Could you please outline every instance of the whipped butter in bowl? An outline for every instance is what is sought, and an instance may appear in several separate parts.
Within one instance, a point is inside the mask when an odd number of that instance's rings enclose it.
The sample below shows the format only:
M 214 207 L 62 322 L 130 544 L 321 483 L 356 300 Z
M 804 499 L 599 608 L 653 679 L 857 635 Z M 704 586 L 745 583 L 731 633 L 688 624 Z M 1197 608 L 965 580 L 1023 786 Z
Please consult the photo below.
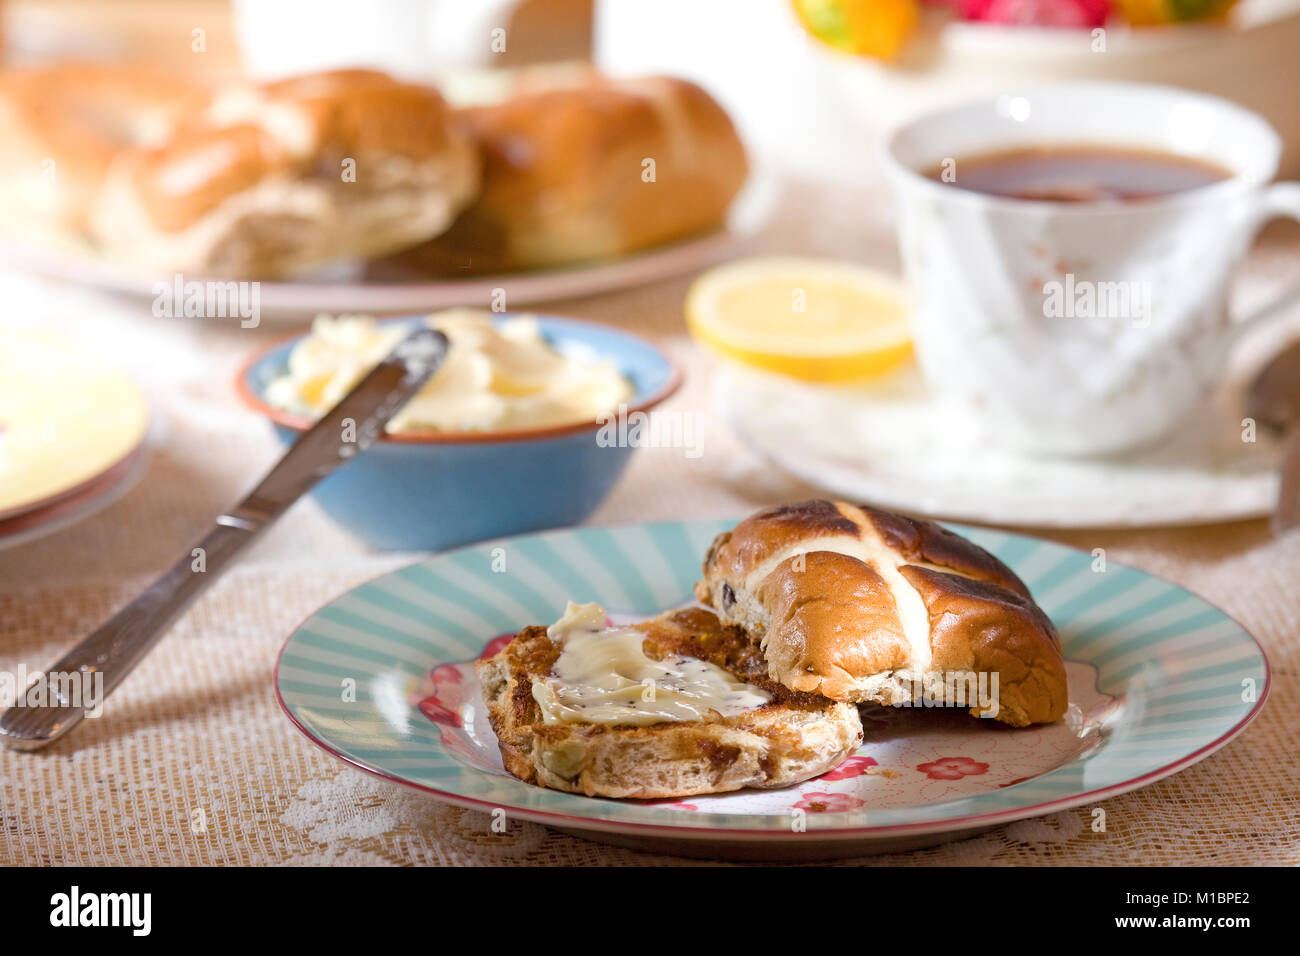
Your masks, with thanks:
M 496 321 L 491 313 L 470 309 L 453 309 L 431 315 L 423 322 L 447 335 L 451 345 L 444 365 L 388 425 L 388 433 L 439 432 L 445 433 L 511 431 L 594 422 L 600 414 L 614 411 L 633 394 L 633 386 L 609 358 L 561 353 L 545 339 L 535 316 L 515 315 Z M 396 345 L 410 325 L 380 323 L 367 316 L 319 316 L 310 333 L 291 350 L 285 374 L 268 384 L 265 399 L 276 408 L 314 418 L 323 415 Z
M 317 318 L 309 333 L 269 346 L 251 358 L 235 382 L 243 404 L 270 421 L 283 444 L 293 443 L 385 355 L 407 330 L 422 323 L 444 331 L 450 342 L 446 363 L 389 423 L 387 434 L 316 487 L 311 495 L 330 516 L 366 543 L 380 549 L 421 551 L 453 547 L 491 538 L 578 523 L 592 513 L 610 493 L 640 442 L 618 438 L 632 433 L 618 425 L 632 416 L 648 415 L 678 387 L 680 376 L 674 363 L 651 342 L 612 325 L 564 317 L 454 309 L 426 316 L 386 319 L 351 316 Z

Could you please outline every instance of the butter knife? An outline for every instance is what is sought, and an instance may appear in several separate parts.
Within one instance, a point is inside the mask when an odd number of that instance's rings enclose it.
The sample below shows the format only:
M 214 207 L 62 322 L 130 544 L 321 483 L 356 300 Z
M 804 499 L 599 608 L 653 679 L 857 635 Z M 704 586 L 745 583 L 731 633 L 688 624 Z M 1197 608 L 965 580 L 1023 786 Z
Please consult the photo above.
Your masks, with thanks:
M 244 500 L 218 517 L 209 533 L 145 591 L 68 652 L 37 679 L 45 683 L 43 696 L 26 688 L 16 688 L 24 703 L 8 708 L 0 718 L 0 738 L 13 750 L 36 751 L 59 739 L 99 706 L 154 646 L 189 605 L 231 564 L 247 545 L 317 483 L 370 446 L 390 420 L 439 368 L 449 347 L 446 337 L 435 329 L 419 328 L 407 335 L 378 366 L 368 373 L 339 403 L 297 441 Z M 94 695 L 79 693 L 82 686 L 95 687 Z
M 1253 380 L 1247 394 L 1247 414 L 1261 424 L 1282 431 L 1282 474 L 1278 503 L 1271 522 L 1273 530 L 1278 533 L 1300 525 L 1300 341 L 1296 341 L 1273 358 Z

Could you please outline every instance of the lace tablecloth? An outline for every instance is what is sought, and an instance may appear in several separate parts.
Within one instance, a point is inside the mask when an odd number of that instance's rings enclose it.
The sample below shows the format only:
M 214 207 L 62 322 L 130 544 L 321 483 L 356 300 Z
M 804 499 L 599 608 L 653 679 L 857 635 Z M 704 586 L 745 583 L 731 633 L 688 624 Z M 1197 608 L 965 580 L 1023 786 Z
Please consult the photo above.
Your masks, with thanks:
M 275 656 L 285 637 L 305 616 L 351 586 L 418 557 L 368 552 L 307 501 L 300 504 L 197 603 L 110 702 L 109 713 L 38 755 L 0 751 L 0 864 L 609 864 L 691 862 L 608 847 L 518 820 L 496 835 L 486 814 L 453 808 L 348 768 L 311 746 L 280 714 L 270 682 Z M 237 404 L 231 382 L 242 359 L 285 328 L 152 317 L 146 303 L 107 299 L 87 291 L 5 274 L 6 322 L 42 323 L 93 344 L 142 383 L 156 418 L 152 458 L 140 484 L 108 508 L 73 528 L 0 554 L 0 670 L 41 667 L 136 593 L 276 459 L 278 451 L 266 423 Z M 1088 807 L 1011 825 L 955 844 L 861 861 L 886 864 L 1247 864 L 1300 862 L 1300 758 L 1294 738 L 1300 723 L 1300 535 L 1274 540 L 1262 521 L 1164 530 L 1049 532 L 1048 536 L 1081 548 L 1105 547 L 1113 558 L 1169 578 L 1220 606 L 1258 636 L 1274 667 L 1273 697 L 1256 722 L 1233 744 L 1181 774 L 1106 802 L 1107 832 L 1092 832 Z M 681 314 L 684 280 L 547 307 L 553 311 L 619 323 L 661 342 L 685 366 L 688 382 L 669 407 L 703 413 L 705 454 L 691 460 L 675 449 L 643 449 L 593 524 L 741 514 L 777 500 L 811 496 L 816 490 L 771 470 L 747 453 L 710 414 L 711 364 L 686 339 Z M 894 268 L 896 258 L 889 224 L 873 214 L 881 200 L 793 185 L 761 245 L 771 251 L 825 253 Z M 1251 294 L 1300 273 L 1300 235 L 1283 231 L 1267 238 L 1252 256 L 1244 283 Z

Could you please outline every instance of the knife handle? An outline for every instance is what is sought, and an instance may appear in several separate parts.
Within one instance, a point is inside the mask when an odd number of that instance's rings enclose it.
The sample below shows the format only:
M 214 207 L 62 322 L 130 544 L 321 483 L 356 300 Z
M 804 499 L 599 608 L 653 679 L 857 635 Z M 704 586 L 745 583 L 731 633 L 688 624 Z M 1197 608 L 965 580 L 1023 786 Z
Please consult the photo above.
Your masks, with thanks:
M 254 532 L 218 523 L 189 554 L 175 563 L 143 592 L 54 663 L 45 674 L 61 675 L 57 681 L 47 681 L 45 706 L 12 708 L 0 719 L 0 730 L 11 749 L 37 750 L 53 742 L 79 724 L 88 711 L 94 711 L 161 639 L 168 629 L 254 536 Z M 70 688 L 63 675 L 76 675 L 80 678 L 79 699 L 69 698 Z M 97 687 L 93 674 L 102 675 Z
M 413 331 L 290 449 L 240 504 L 216 518 L 214 526 L 203 539 L 143 592 L 65 654 L 39 679 L 46 682 L 46 705 L 10 707 L 0 718 L 0 736 L 12 750 L 38 750 L 63 736 L 101 703 L 151 650 L 185 609 L 229 566 L 236 556 L 305 492 L 379 438 L 389 420 L 432 375 L 444 359 L 448 345 L 446 337 L 427 327 Z M 70 699 L 66 675 L 77 675 L 83 687 L 93 687 L 95 674 L 102 675 L 97 697 L 78 692 L 78 700 Z

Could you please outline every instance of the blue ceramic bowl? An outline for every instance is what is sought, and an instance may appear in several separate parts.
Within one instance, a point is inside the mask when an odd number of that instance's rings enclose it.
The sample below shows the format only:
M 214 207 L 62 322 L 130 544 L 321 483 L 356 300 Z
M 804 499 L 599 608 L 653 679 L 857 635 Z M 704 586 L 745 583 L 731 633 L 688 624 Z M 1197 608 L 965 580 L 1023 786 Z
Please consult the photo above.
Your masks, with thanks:
M 332 517 L 374 548 L 396 550 L 438 550 L 496 537 L 578 523 L 590 515 L 608 495 L 636 449 L 597 443 L 600 426 L 594 422 L 566 426 L 484 433 L 421 432 L 387 436 L 319 484 L 312 494 Z M 634 393 L 627 403 L 628 412 L 649 410 L 672 394 L 680 383 L 680 372 L 666 355 L 639 336 L 595 322 L 537 315 L 542 334 L 553 347 L 566 354 L 611 360 L 633 385 Z M 286 373 L 288 356 L 302 335 L 275 344 L 254 356 L 238 375 L 237 388 L 244 402 L 267 417 L 286 446 L 312 425 L 309 419 L 271 406 L 264 400 L 267 384 Z M 422 317 L 384 320 L 412 325 Z

